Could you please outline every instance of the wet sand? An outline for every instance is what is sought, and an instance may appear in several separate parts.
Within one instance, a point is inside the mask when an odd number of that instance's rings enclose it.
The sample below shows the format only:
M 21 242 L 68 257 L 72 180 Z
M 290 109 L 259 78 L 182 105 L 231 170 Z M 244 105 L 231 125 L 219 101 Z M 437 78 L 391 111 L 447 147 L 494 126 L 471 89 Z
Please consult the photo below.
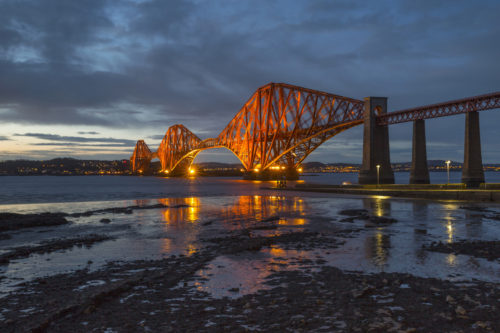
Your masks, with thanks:
M 500 206 L 417 200 L 398 200 L 380 196 L 363 198 L 287 196 L 281 193 L 275 196 L 194 197 L 152 200 L 46 205 L 29 208 L 30 218 L 41 213 L 63 214 L 68 223 L 3 231 L 0 246 L 1 255 L 10 259 L 0 266 L 0 328 L 2 332 L 42 331 L 53 332 L 235 331 L 444 332 L 461 331 L 465 332 L 500 331 L 498 312 L 500 293 L 500 255 L 498 249 Z M 20 209 L 13 206 L 4 209 L 20 214 Z

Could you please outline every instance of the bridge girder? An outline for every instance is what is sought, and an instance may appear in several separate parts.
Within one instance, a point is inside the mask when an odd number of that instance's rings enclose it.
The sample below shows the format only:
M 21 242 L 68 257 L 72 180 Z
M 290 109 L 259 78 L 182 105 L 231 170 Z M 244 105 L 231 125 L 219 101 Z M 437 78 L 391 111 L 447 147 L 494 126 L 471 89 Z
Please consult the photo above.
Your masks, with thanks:
M 258 169 L 264 170 L 275 164 L 297 167 L 308 155 L 324 142 L 345 130 L 363 123 L 364 117 L 364 101 L 282 83 L 271 83 L 259 88 L 248 100 L 234 117 L 216 138 L 210 138 L 203 141 L 183 125 L 179 124 L 169 127 L 157 151 L 152 153 L 142 139 L 138 141 L 131 159 L 133 171 L 139 170 L 153 158 L 159 158 L 163 169 L 170 172 L 181 166 L 189 167 L 198 153 L 207 149 L 226 148 L 235 154 L 247 171 Z M 500 108 L 500 92 L 389 113 L 377 116 L 376 121 L 377 125 L 387 125 L 416 120 L 439 117 L 469 112 Z

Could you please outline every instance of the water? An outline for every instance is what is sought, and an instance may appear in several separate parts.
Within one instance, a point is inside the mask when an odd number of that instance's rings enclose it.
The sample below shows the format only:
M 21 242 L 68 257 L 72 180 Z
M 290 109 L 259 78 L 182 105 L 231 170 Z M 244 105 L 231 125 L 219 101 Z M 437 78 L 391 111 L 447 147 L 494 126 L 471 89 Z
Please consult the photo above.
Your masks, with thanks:
M 6 176 L 0 178 L 0 200 L 1 204 L 70 202 L 75 201 L 79 202 L 94 201 L 124 200 L 154 198 L 197 196 L 219 196 L 230 195 L 234 193 L 243 193 L 254 194 L 261 193 L 261 187 L 274 185 L 274 182 L 250 181 L 245 181 L 240 178 L 223 177 L 219 178 L 171 178 L 116 176 L 72 176 L 68 177 L 60 176 Z
M 201 277 L 209 277 L 203 282 L 198 282 L 197 288 L 210 292 L 215 296 L 236 296 L 229 291 L 238 280 L 241 295 L 265 288 L 264 279 L 275 269 L 297 269 L 297 258 L 322 258 L 330 265 L 343 269 L 371 273 L 383 271 L 392 272 L 405 272 L 424 277 L 434 277 L 456 281 L 475 279 L 500 282 L 500 262 L 467 256 L 424 251 L 421 247 L 434 241 L 451 242 L 458 240 L 497 240 L 500 236 L 500 224 L 493 217 L 500 214 L 500 206 L 493 204 L 473 204 L 489 208 L 488 214 L 463 210 L 460 203 L 399 199 L 380 196 L 354 197 L 328 194 L 273 191 L 261 188 L 272 184 L 264 182 L 252 182 L 226 178 L 168 179 L 149 177 L 90 177 L 2 177 L 0 191 L 0 212 L 78 212 L 113 207 L 161 204 L 183 207 L 139 210 L 130 215 L 106 213 L 86 217 L 70 218 L 72 224 L 56 227 L 41 227 L 10 232 L 12 239 L 0 240 L 0 253 L 13 247 L 34 245 L 45 240 L 93 233 L 110 235 L 116 239 L 98 243 L 90 248 L 83 247 L 43 254 L 33 254 L 27 258 L 16 259 L 0 267 L 0 294 L 15 289 L 16 284 L 39 277 L 87 268 L 91 270 L 100 269 L 108 262 L 144 259 L 158 259 L 175 254 L 192 255 L 204 245 L 201 239 L 221 236 L 272 216 L 280 216 L 279 229 L 254 231 L 255 235 L 264 236 L 268 233 L 300 231 L 305 228 L 333 234 L 343 230 L 357 230 L 346 237 L 338 236 L 345 244 L 333 250 L 288 250 L 276 245 L 251 254 L 219 256 L 205 269 L 196 274 Z M 365 228 L 365 221 L 341 222 L 340 209 L 366 209 L 376 216 L 391 216 L 399 222 L 383 227 Z M 315 177 L 306 176 L 303 181 L 340 182 L 347 174 L 323 174 Z M 111 224 L 105 224 L 98 222 L 103 218 L 110 218 Z M 397 174 L 399 180 L 406 176 Z
M 196 196 L 219 196 L 230 195 L 234 193 L 262 194 L 262 187 L 274 186 L 275 182 L 251 181 L 245 181 L 240 178 L 233 177 L 193 178 L 186 179 L 180 178 L 139 177 L 119 176 L 73 176 L 69 177 L 57 176 L 5 176 L 0 178 L 0 203 L 5 204 L 54 202 L 126 200 L 156 198 Z M 357 183 L 357 173 L 322 173 L 318 174 L 304 174 L 298 182 L 305 183 L 340 184 L 344 181 L 349 181 L 353 184 Z M 447 174 L 444 172 L 430 172 L 431 183 L 447 183 Z M 399 184 L 407 184 L 409 179 L 409 172 L 395 172 L 395 182 Z M 485 172 L 486 181 L 490 183 L 500 183 L 500 172 Z M 457 183 L 461 182 L 461 172 L 450 172 L 450 183 Z M 293 185 L 295 181 L 288 184 Z

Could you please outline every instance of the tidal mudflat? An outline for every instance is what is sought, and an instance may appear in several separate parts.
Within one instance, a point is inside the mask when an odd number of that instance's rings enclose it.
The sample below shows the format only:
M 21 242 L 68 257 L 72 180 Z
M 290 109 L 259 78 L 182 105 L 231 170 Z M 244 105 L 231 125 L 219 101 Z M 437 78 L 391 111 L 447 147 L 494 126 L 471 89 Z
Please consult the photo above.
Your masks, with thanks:
M 11 205 L 0 206 L 0 293 L 0 332 L 35 331 L 39 332 L 228 331 L 349 331 L 398 332 L 499 331 L 500 269 L 499 239 L 500 233 L 500 206 L 467 203 L 393 199 L 386 197 L 349 197 L 276 192 L 257 195 L 190 196 L 181 198 Z

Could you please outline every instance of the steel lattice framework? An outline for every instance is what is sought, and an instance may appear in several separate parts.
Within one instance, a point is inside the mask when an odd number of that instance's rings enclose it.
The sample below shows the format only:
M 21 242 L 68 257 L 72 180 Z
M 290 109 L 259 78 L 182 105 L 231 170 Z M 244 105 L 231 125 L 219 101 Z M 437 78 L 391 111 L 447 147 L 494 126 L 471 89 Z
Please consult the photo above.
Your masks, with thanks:
M 147 168 L 150 162 L 153 157 L 153 154 L 147 145 L 144 140 L 138 140 L 135 147 L 133 154 L 130 159 L 133 171 L 139 171 L 143 170 Z
M 255 169 L 264 170 L 274 165 L 296 168 L 313 151 L 325 141 L 345 130 L 362 123 L 364 119 L 364 101 L 345 97 L 282 83 L 271 83 L 259 88 L 249 99 L 224 129 L 217 138 L 202 140 L 181 124 L 171 126 L 167 131 L 157 151 L 152 153 L 143 140 L 137 142 L 131 161 L 133 171 L 140 171 L 155 157 L 159 158 L 164 172 L 171 172 L 180 167 L 189 167 L 196 156 L 202 150 L 216 148 L 227 148 L 237 156 L 247 171 Z M 423 119 L 447 116 L 469 112 L 500 108 L 500 92 L 399 111 L 377 116 L 377 125 L 388 125 Z
M 277 84 L 271 83 L 260 88 L 255 92 L 221 133 L 218 137 L 219 144 L 231 150 L 240 160 L 247 170 L 258 168 L 263 170 L 274 164 L 278 164 L 293 167 L 298 165 L 315 149 L 326 140 L 346 129 L 361 123 L 363 119 L 363 101 L 281 83 Z
M 198 151 L 198 148 L 202 140 L 181 124 L 177 124 L 170 127 L 167 131 L 157 151 L 157 155 L 160 160 L 163 170 L 170 171 L 174 170 L 180 162 L 185 159 L 189 160 L 185 163 L 191 164 L 195 157 Z
M 377 124 L 382 125 L 388 125 L 406 122 L 423 119 L 436 118 L 470 112 L 487 110 L 500 108 L 500 92 L 493 93 L 482 95 L 456 100 L 414 108 L 393 112 L 377 117 Z

